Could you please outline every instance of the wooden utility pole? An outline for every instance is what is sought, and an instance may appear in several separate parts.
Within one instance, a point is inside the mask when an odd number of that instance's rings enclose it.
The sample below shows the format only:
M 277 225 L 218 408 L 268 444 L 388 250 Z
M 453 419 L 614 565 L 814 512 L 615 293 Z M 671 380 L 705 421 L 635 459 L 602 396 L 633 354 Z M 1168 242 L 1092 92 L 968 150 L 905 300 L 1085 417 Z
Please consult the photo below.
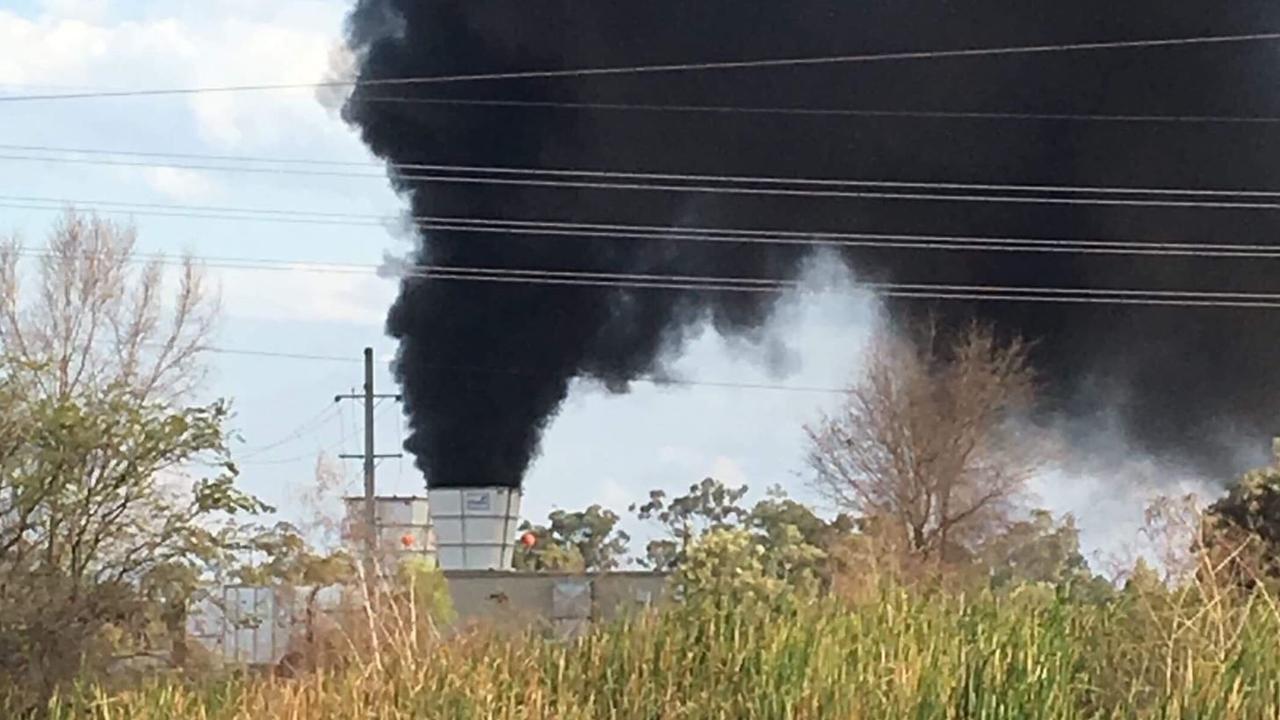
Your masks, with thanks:
M 335 402 L 343 400 L 362 400 L 364 404 L 364 452 L 359 455 L 342 454 L 341 459 L 363 459 L 365 541 L 370 561 L 375 558 L 378 548 L 378 533 L 376 509 L 376 467 L 378 459 L 402 457 L 399 453 L 378 455 L 375 451 L 375 432 L 374 411 L 376 400 L 383 399 L 402 400 L 400 395 L 379 395 L 374 392 L 374 356 L 372 348 L 364 348 L 364 378 L 363 393 L 335 396 Z

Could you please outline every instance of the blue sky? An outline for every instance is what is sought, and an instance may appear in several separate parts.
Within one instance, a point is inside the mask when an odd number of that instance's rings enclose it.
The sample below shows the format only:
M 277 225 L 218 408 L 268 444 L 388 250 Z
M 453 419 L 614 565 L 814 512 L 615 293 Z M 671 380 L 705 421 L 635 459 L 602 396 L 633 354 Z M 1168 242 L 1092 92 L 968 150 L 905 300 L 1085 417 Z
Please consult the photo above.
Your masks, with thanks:
M 346 0 L 8 0 L 0 18 L 0 94 L 80 88 L 138 88 L 315 82 L 337 63 Z M 226 348 L 351 357 L 350 363 L 220 355 L 208 358 L 214 371 L 206 393 L 234 400 L 237 428 L 245 439 L 244 484 L 293 519 L 302 519 L 299 498 L 310 491 L 317 455 L 357 451 L 356 405 L 330 412 L 313 432 L 294 432 L 360 381 L 359 352 L 368 344 L 385 360 L 395 349 L 382 332 L 382 319 L 395 291 L 394 281 L 371 276 L 213 269 L 222 288 L 224 316 L 216 342 Z M 710 474 L 760 491 L 777 483 L 806 498 L 803 427 L 833 401 L 827 395 L 722 389 L 639 387 L 627 396 L 612 396 L 586 383 L 577 387 L 546 435 L 543 452 L 526 482 L 526 515 L 540 519 L 553 507 L 577 508 L 597 501 L 621 510 L 656 487 L 676 491 Z M 372 160 L 349 129 L 308 90 L 278 92 L 16 103 L 0 110 L 0 144 L 353 161 Z M 382 178 L 256 175 L 172 168 L 95 166 L 19 160 L 23 152 L 0 148 L 0 196 L 74 200 L 216 206 L 393 215 L 402 205 Z M 410 240 L 383 227 L 303 225 L 136 215 L 143 250 L 211 256 L 375 264 L 408 249 Z M 788 384 L 837 387 L 850 376 L 877 310 L 871 301 L 846 296 L 811 296 L 784 301 L 773 325 L 794 359 Z M 1131 531 L 1141 508 L 1137 495 L 1103 493 L 1089 479 L 1051 474 L 1037 484 L 1043 502 L 1056 510 L 1080 512 L 1087 546 L 1115 550 Z M 731 347 L 707 329 L 674 365 L 687 378 L 776 383 L 750 348 Z M 0 232 L 17 232 L 30 245 L 39 245 L 55 211 L 8 207 L 0 199 Z M 421 493 L 422 480 L 407 460 L 384 462 L 378 477 L 383 494 Z M 382 412 L 377 435 L 383 450 L 399 447 L 399 414 Z M 393 383 L 382 362 L 378 382 L 389 391 Z M 356 487 L 358 467 L 346 468 L 351 490 Z M 278 447 L 252 454 L 253 448 L 277 443 Z

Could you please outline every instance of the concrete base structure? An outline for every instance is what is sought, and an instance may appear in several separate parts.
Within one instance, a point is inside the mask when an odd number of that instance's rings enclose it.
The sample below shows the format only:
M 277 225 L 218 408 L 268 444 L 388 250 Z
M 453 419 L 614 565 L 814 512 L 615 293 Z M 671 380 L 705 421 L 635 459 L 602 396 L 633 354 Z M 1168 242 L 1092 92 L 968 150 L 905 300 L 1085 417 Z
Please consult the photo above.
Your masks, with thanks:
M 542 626 L 562 637 L 571 637 L 583 631 L 591 622 L 608 621 L 659 602 L 667 591 L 667 574 L 654 572 L 566 573 L 529 573 L 459 570 L 445 570 L 445 575 L 459 624 L 483 624 L 505 629 L 521 630 L 533 626 Z

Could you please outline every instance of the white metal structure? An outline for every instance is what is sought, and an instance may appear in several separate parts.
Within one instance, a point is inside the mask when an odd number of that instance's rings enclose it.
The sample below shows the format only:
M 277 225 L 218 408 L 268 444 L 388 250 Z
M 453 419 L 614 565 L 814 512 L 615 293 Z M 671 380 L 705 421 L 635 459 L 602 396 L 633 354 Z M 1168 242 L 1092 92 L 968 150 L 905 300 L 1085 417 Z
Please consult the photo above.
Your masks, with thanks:
M 428 491 L 430 516 L 436 538 L 438 564 L 444 570 L 509 570 L 512 565 L 514 546 L 522 497 L 520 489 L 505 487 L 474 487 L 470 488 L 433 488 Z
M 188 633 L 217 656 L 221 662 L 237 665 L 264 666 L 277 662 L 284 653 L 290 637 L 292 621 L 287 603 L 281 603 L 274 588 L 240 585 L 222 587 L 216 597 L 209 598 L 193 609 L 188 619 Z
M 277 664 L 307 631 L 308 601 L 313 599 L 315 611 L 323 613 L 336 609 L 341 601 L 341 588 L 334 586 L 317 589 L 302 587 L 227 585 L 195 606 L 188 617 L 188 634 L 224 664 L 262 667 Z
M 431 524 L 427 499 L 422 497 L 383 496 L 375 499 L 375 514 L 378 537 L 377 544 L 381 556 L 377 559 L 394 567 L 392 560 L 409 555 L 421 556 L 434 559 L 436 554 L 436 539 Z M 346 523 L 345 534 L 352 548 L 362 555 L 365 520 L 364 497 L 349 497 L 345 499 L 346 509 Z

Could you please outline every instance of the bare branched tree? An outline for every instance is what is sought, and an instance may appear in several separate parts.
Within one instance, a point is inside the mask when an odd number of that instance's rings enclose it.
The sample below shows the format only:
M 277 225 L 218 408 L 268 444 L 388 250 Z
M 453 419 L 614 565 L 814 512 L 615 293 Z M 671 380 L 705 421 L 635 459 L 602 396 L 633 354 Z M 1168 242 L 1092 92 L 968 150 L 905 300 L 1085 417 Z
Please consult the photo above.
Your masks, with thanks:
M 122 383 L 146 400 L 179 400 L 193 391 L 203 379 L 203 366 L 195 360 L 211 334 L 218 310 L 218 298 L 208 287 L 201 269 L 188 256 L 178 264 L 176 293 L 165 295 L 164 260 L 155 257 L 145 261 L 136 251 L 136 228 L 68 210 L 51 231 L 47 245 L 37 250 L 24 248 L 15 238 L 0 243 L 0 353 L 31 368 L 34 391 L 45 397 L 63 397 L 80 390 Z M 21 258 L 36 256 L 35 273 L 24 273 Z
M 929 327 L 920 343 L 882 332 L 868 352 L 864 367 L 839 411 L 809 429 L 809 460 L 816 473 L 816 487 L 841 508 L 899 529 L 906 546 L 919 556 L 940 560 L 955 550 L 972 547 L 1004 525 L 1027 481 L 1044 460 L 1046 445 L 1027 419 L 1035 400 L 1036 386 L 1026 344 L 1018 339 L 1003 344 L 991 328 L 975 325 L 945 339 Z

